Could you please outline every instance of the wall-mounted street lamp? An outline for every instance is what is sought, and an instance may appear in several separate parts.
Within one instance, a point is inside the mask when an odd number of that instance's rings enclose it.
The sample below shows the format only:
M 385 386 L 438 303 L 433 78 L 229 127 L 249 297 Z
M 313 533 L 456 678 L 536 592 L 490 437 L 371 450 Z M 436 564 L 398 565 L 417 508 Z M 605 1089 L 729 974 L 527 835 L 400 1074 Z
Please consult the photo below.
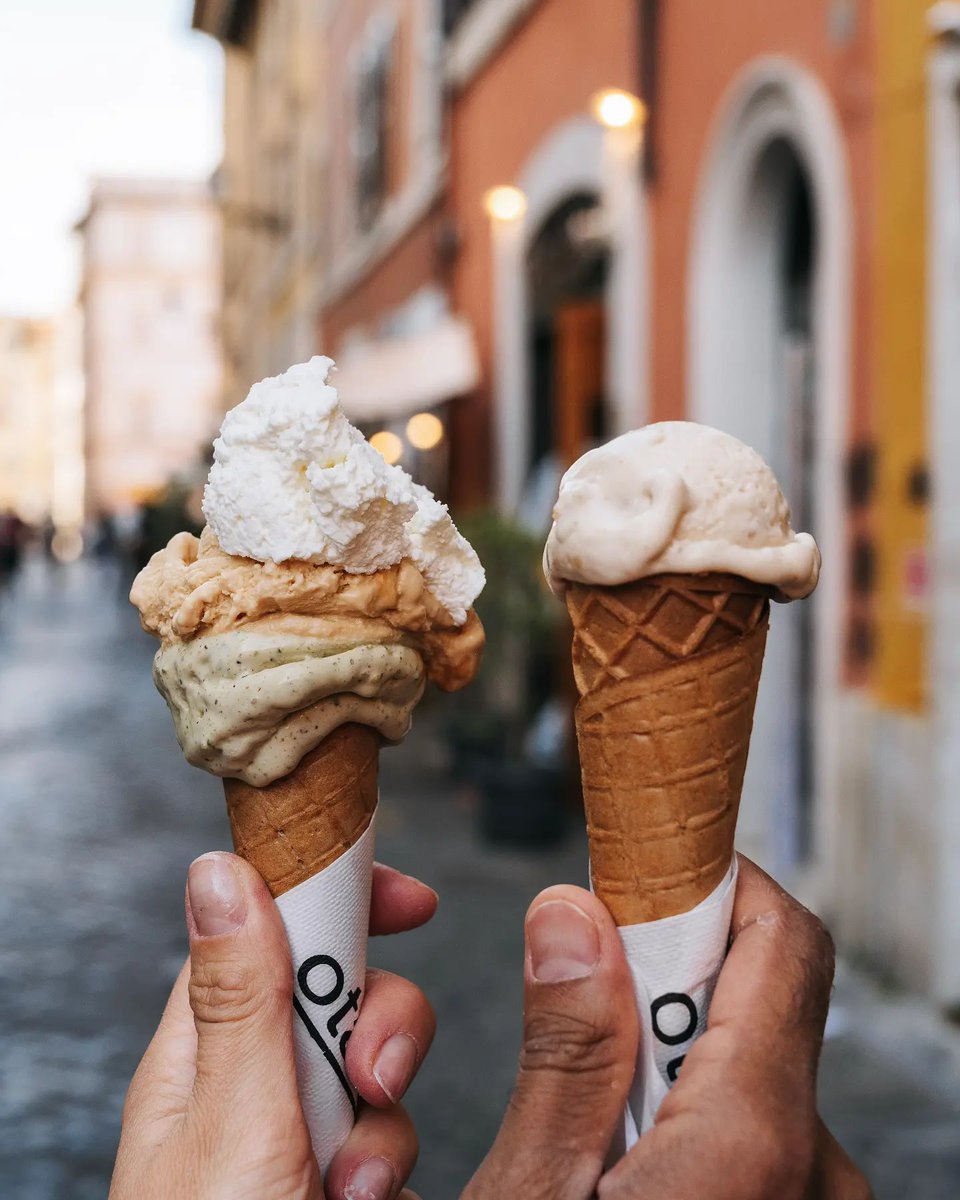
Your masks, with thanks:
M 422 412 L 416 414 L 409 419 L 406 426 L 407 439 L 416 450 L 427 451 L 433 449 L 442 441 L 444 434 L 443 422 L 435 414 L 428 412 Z
M 487 191 L 484 197 L 484 207 L 491 220 L 507 223 L 518 221 L 524 216 L 527 210 L 527 199 L 523 191 L 513 185 L 499 185 Z
M 624 129 L 642 126 L 646 118 L 646 110 L 642 101 L 636 96 L 622 89 L 608 88 L 596 93 L 591 100 L 591 110 L 596 120 L 607 129 Z

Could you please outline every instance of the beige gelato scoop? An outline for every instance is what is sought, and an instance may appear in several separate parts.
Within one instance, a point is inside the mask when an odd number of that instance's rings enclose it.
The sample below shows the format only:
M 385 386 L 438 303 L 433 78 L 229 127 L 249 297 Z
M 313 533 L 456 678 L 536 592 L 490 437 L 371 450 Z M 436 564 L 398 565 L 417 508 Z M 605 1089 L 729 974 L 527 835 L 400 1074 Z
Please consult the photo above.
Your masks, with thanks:
M 561 596 L 567 581 L 614 587 L 658 574 L 724 572 L 776 588 L 780 600 L 800 599 L 814 590 L 819 577 L 820 555 L 813 537 L 792 530 L 789 507 L 772 471 L 756 452 L 727 433 L 691 422 L 663 422 L 630 432 L 584 455 L 563 477 L 544 556 L 544 569 L 553 590 Z

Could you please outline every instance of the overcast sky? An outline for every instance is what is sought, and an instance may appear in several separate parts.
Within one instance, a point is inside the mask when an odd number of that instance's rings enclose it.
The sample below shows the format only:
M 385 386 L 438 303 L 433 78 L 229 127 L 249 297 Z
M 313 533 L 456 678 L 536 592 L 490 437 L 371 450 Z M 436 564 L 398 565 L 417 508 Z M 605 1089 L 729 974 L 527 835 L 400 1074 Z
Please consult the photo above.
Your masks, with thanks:
M 221 143 L 221 54 L 213 40 L 189 30 L 190 0 L 0 0 L 0 314 L 43 314 L 59 311 L 73 300 L 77 281 L 77 251 L 71 228 L 85 210 L 89 179 L 100 174 L 197 178 L 208 176 L 219 160 Z

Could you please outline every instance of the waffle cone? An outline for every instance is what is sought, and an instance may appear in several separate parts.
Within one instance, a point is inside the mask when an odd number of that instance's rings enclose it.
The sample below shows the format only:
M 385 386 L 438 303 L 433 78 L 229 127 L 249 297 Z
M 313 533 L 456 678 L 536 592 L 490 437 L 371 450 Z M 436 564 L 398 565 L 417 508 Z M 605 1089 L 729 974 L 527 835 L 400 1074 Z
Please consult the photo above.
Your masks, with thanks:
M 661 575 L 616 588 L 570 584 L 565 599 L 574 625 L 573 664 L 579 695 L 576 718 L 594 889 L 621 927 L 687 912 L 708 896 L 722 880 L 730 864 L 768 623 L 770 589 L 731 575 Z
M 347 724 L 336 729 L 287 776 L 261 789 L 237 779 L 223 779 L 235 850 L 261 874 L 275 898 L 329 866 L 352 846 L 367 829 L 377 804 L 379 735 L 371 728 L 358 724 Z

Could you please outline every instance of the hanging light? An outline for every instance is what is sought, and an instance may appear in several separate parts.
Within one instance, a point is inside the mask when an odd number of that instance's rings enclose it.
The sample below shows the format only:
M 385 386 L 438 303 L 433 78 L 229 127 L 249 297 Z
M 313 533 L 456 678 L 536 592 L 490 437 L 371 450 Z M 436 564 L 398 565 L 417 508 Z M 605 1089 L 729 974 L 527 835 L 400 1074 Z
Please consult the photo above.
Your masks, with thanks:
M 642 124 L 646 117 L 646 107 L 637 96 L 621 89 L 609 88 L 596 93 L 591 100 L 591 109 L 596 120 L 605 127 L 611 129 L 620 129 Z
M 444 434 L 443 422 L 434 414 L 429 412 L 422 412 L 410 417 L 406 427 L 406 435 L 412 446 L 421 451 L 431 450 L 442 441 Z
M 374 449 L 378 451 L 388 464 L 396 464 L 402 458 L 404 448 L 402 439 L 396 434 L 389 430 L 380 430 L 372 435 L 369 440 Z
M 493 220 L 504 222 L 513 222 L 519 220 L 525 215 L 527 208 L 527 199 L 523 191 L 513 185 L 499 185 L 486 192 L 484 198 L 484 206 L 488 216 Z

